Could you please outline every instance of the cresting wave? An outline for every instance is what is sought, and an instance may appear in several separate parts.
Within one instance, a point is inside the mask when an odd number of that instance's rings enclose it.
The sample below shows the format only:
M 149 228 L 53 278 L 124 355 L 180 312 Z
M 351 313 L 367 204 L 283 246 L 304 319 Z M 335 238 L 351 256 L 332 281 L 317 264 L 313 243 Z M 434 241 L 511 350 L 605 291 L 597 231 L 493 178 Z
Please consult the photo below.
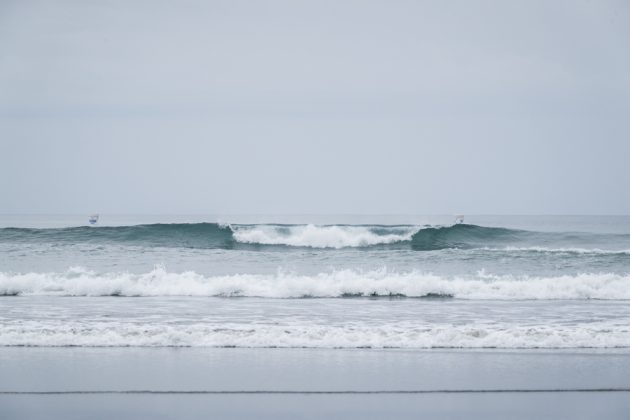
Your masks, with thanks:
M 24 242 L 81 243 L 111 243 L 147 246 L 236 249 L 254 249 L 261 246 L 280 246 L 326 248 L 365 247 L 411 241 L 413 236 L 421 228 L 416 226 L 342 225 L 251 225 L 204 223 L 195 224 L 160 224 L 112 227 L 79 227 L 56 229 L 40 229 L 8 228 L 0 229 L 0 241 L 17 243 Z
M 420 227 L 408 226 L 357 226 L 337 225 L 325 226 L 305 225 L 291 226 L 258 225 L 254 226 L 232 226 L 233 234 L 236 241 L 243 243 L 269 245 L 280 245 L 304 247 L 323 248 L 364 247 L 375 245 L 388 244 L 411 241 L 413 236 L 419 231 Z
M 193 272 L 173 273 L 159 267 L 149 272 L 141 274 L 123 273 L 107 273 L 101 274 L 75 267 L 66 272 L 52 273 L 0 273 L 0 295 L 8 296 L 37 295 L 67 296 L 182 296 L 221 297 L 302 298 L 387 297 L 481 299 L 516 300 L 572 300 L 577 299 L 630 300 L 630 276 L 608 273 L 588 273 L 576 275 L 563 275 L 555 277 L 501 276 L 481 272 L 471 276 L 442 277 L 437 275 L 415 271 L 400 273 L 384 269 L 371 271 L 343 270 L 326 272 L 311 276 L 281 272 L 272 275 L 256 274 L 245 274 L 207 277 Z
M 599 253 L 630 255 L 630 234 L 602 234 L 535 232 L 495 227 L 487 227 L 465 224 L 437 227 L 405 225 L 275 225 L 267 224 L 249 225 L 205 223 L 190 224 L 161 224 L 109 227 L 78 227 L 54 229 L 0 228 L 0 242 L 16 244 L 26 243 L 75 244 L 79 243 L 133 245 L 155 247 L 167 247 L 235 249 L 259 249 L 268 247 L 355 248 L 378 247 L 427 251 L 447 249 L 534 250 L 549 252 L 572 250 Z M 602 245 L 612 244 L 617 248 L 610 250 L 600 249 Z

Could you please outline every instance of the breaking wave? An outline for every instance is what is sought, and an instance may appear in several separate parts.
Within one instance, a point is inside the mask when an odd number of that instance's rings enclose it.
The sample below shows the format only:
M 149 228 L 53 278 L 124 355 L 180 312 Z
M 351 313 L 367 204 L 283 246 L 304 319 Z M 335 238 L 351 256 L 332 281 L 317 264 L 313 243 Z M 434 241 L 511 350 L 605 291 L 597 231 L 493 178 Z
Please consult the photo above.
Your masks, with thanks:
M 78 227 L 50 229 L 0 228 L 0 242 L 17 244 L 22 243 L 90 243 L 99 244 L 108 243 L 157 247 L 174 247 L 220 249 L 259 249 L 268 247 L 353 248 L 377 247 L 429 251 L 447 249 L 470 249 L 537 250 L 622 254 L 630 255 L 630 234 L 595 234 L 563 232 L 538 232 L 463 224 L 437 227 L 406 225 L 293 225 L 263 224 L 247 225 L 239 224 L 196 223 L 192 224 L 160 224 L 110 227 Z M 617 249 L 605 250 L 600 247 L 613 246 Z
M 114 243 L 150 246 L 201 248 L 217 248 L 224 249 L 243 248 L 247 249 L 259 246 L 282 246 L 324 248 L 364 247 L 402 242 L 409 242 L 420 227 L 412 226 L 348 225 L 227 225 L 212 223 L 198 223 L 194 224 L 162 224 L 108 227 L 79 227 L 52 229 L 0 228 L 0 241 L 17 243 L 24 242 L 81 243 Z
M 337 225 L 325 226 L 307 225 L 289 226 L 258 225 L 254 226 L 233 226 L 233 235 L 236 241 L 243 243 L 270 245 L 281 245 L 307 247 L 324 248 L 365 247 L 375 245 L 410 241 L 414 234 L 421 228 L 412 226 L 359 226 Z
M 9 296 L 35 295 L 71 296 L 191 296 L 226 297 L 301 298 L 390 297 L 520 300 L 566 300 L 579 299 L 630 300 L 630 276 L 610 273 L 590 273 L 544 277 L 493 275 L 482 272 L 469 276 L 446 277 L 416 271 L 406 272 L 392 272 L 385 269 L 369 271 L 345 270 L 332 271 L 311 275 L 300 275 L 280 271 L 275 274 L 243 274 L 207 277 L 191 271 L 179 273 L 169 272 L 160 267 L 144 274 L 120 273 L 107 273 L 101 274 L 75 267 L 65 272 L 49 273 L 0 273 L 0 295 Z

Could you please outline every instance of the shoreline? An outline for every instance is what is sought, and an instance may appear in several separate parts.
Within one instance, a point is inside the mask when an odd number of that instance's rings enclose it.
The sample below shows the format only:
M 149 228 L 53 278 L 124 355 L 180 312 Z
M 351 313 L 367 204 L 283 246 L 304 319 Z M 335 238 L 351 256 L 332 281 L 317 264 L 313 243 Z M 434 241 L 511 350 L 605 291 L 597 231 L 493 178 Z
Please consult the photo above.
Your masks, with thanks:
M 286 390 L 309 391 L 415 391 L 461 389 L 605 389 L 630 387 L 630 349 L 351 349 L 156 347 L 0 347 L 0 392 L 21 392 L 78 390 L 83 391 L 123 391 L 132 390 L 167 391 L 279 391 Z
M 216 416 L 227 418 L 354 418 L 382 418 L 385 414 L 409 419 L 421 414 L 437 418 L 503 418 L 508 415 L 512 418 L 587 418 L 603 412 L 607 418 L 622 418 L 630 409 L 630 376 L 630 353 L 627 349 L 507 350 L 301 349 L 181 348 L 100 348 L 2 347 L 0 351 L 0 415 L 3 419 L 86 418 L 134 418 L 150 416 L 158 418 L 206 418 Z

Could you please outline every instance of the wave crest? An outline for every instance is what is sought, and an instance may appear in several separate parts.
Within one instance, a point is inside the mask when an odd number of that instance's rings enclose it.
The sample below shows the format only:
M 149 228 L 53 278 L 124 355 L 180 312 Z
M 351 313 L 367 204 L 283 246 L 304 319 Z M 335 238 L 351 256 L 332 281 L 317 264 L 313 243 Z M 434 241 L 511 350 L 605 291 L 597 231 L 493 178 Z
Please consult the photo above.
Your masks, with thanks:
M 410 241 L 412 237 L 420 228 L 411 226 L 399 227 L 387 227 L 353 226 L 340 225 L 320 226 L 309 224 L 310 225 L 287 226 L 262 225 L 248 226 L 232 226 L 233 234 L 236 241 L 243 243 L 270 245 L 280 245 L 304 247 L 324 248 L 365 247 L 380 244 L 387 244 Z

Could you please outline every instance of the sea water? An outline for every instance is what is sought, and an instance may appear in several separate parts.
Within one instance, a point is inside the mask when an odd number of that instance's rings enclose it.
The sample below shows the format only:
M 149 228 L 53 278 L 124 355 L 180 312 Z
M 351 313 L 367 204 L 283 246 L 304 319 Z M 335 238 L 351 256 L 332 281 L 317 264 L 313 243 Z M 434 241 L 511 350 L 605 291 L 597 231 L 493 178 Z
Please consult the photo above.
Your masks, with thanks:
M 630 216 L 468 216 L 463 224 L 454 224 L 450 216 L 247 216 L 232 217 L 172 216 L 101 216 L 97 227 L 76 216 L 1 216 L 0 222 L 0 346 L 152 346 L 286 348 L 630 348 Z

